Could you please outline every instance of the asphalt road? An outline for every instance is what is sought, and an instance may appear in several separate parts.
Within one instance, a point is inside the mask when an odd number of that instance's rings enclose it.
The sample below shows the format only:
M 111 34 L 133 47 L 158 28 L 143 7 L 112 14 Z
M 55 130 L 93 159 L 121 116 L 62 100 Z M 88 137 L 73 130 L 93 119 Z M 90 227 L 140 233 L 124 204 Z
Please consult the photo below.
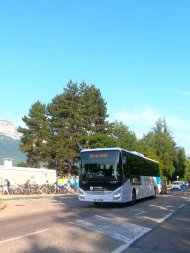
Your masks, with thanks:
M 137 202 L 134 206 L 124 205 L 111 205 L 106 204 L 99 207 L 94 207 L 93 204 L 79 202 L 77 196 L 61 196 L 47 197 L 32 199 L 27 198 L 10 200 L 8 198 L 4 200 L 7 205 L 6 209 L 0 211 L 0 226 L 1 230 L 0 237 L 0 252 L 7 253 L 46 253 L 60 253 L 64 252 L 69 253 L 119 253 L 123 252 L 132 253 L 147 253 L 151 252 L 158 253 L 186 253 L 190 251 L 190 192 L 179 192 L 175 191 L 168 194 L 159 196 L 155 199 L 149 199 Z

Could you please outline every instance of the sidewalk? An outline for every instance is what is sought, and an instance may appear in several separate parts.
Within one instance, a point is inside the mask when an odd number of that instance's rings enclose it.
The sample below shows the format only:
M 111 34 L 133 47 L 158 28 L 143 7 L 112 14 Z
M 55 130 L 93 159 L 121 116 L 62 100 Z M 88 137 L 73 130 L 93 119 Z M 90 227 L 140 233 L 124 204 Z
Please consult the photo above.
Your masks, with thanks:
M 48 198 L 55 196 L 52 194 L 46 195 L 48 194 L 32 195 L 15 195 L 7 194 L 3 195 L 3 194 L 1 195 L 0 193 L 0 210 L 2 210 L 6 208 L 6 202 L 9 201 L 14 200 L 29 199 L 33 199 Z
M 13 200 L 30 199 L 43 199 L 56 197 L 63 196 L 71 196 L 78 195 L 78 193 L 67 193 L 65 194 L 41 194 L 37 195 L 39 194 L 23 195 L 19 195 L 5 194 L 7 195 L 0 194 L 0 210 L 4 209 L 5 207 L 6 209 L 6 202 L 9 201 Z
M 6 204 L 7 201 L 15 200 L 28 199 L 33 199 L 48 198 L 50 198 L 56 196 L 52 194 L 46 195 L 48 194 L 32 195 L 15 195 L 7 194 L 9 195 L 5 194 L 7 195 L 0 195 L 0 210 L 1 210 L 5 209 L 7 205 Z
M 0 210 L 4 210 L 2 209 L 6 208 L 6 203 L 0 202 Z

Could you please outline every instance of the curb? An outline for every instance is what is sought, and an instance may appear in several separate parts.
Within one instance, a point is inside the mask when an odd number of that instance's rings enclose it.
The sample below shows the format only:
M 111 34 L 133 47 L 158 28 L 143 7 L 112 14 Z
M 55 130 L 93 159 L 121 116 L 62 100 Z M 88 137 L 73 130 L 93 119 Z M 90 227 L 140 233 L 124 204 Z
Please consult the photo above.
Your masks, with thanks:
M 0 210 L 2 210 L 6 208 L 6 204 L 1 202 L 0 203 Z

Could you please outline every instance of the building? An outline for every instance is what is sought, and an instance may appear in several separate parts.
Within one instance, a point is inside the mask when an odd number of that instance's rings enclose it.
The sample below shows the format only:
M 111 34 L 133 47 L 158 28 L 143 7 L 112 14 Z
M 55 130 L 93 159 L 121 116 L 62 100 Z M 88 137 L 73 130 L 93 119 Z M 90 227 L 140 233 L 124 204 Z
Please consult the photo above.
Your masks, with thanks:
M 0 164 L 0 186 L 4 180 L 4 179 L 8 179 L 10 181 L 11 185 L 20 184 L 25 184 L 29 179 L 31 183 L 35 183 L 39 185 L 43 185 L 44 184 L 48 181 L 48 183 L 53 184 L 55 183 L 57 179 L 56 170 L 43 168 L 35 168 L 21 167 L 17 167 L 12 165 L 12 159 L 8 158 L 4 159 L 4 164 L 2 167 Z

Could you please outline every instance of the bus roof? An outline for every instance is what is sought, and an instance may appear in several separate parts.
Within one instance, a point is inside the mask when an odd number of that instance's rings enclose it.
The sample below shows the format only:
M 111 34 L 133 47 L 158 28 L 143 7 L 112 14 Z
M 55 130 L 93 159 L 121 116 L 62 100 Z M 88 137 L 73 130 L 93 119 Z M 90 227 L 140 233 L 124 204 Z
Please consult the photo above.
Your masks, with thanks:
M 81 153 L 84 152 L 98 151 L 102 151 L 109 150 L 107 151 L 112 150 L 117 150 L 122 151 L 122 150 L 127 152 L 131 154 L 145 159 L 148 160 L 158 163 L 160 162 L 157 161 L 144 156 L 143 154 L 136 151 L 131 151 L 118 147 L 112 147 L 110 148 L 103 148 L 87 149 L 83 149 L 82 148 Z

